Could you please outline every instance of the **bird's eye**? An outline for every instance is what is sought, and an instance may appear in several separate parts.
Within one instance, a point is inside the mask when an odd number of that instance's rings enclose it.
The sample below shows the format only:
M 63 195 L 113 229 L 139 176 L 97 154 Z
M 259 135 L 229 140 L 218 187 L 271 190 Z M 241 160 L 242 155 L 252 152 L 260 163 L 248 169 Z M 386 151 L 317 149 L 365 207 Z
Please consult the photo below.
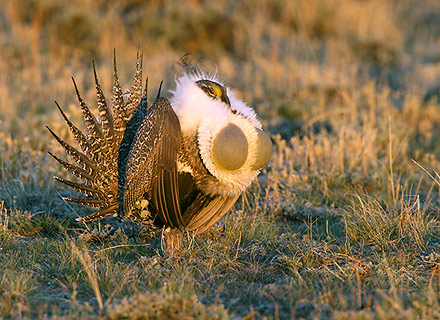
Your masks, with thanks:
M 199 87 L 202 90 L 209 96 L 213 98 L 213 99 L 217 99 L 223 102 L 230 107 L 231 107 L 231 105 L 229 99 L 227 95 L 227 89 L 221 85 L 217 83 L 210 80 L 199 80 L 195 82 Z M 235 110 L 232 110 L 233 113 L 235 113 Z
M 216 87 L 212 87 L 211 90 L 213 94 L 213 97 L 220 98 L 223 96 L 222 90 L 219 87 L 215 86 Z
M 199 86 L 199 88 L 203 90 L 206 94 L 215 99 L 222 99 L 223 95 L 223 87 L 220 85 L 212 81 L 208 80 L 200 80 L 195 83 Z
M 212 97 L 217 98 L 216 92 L 211 88 L 209 87 L 208 86 L 206 90 L 209 96 L 210 95 Z

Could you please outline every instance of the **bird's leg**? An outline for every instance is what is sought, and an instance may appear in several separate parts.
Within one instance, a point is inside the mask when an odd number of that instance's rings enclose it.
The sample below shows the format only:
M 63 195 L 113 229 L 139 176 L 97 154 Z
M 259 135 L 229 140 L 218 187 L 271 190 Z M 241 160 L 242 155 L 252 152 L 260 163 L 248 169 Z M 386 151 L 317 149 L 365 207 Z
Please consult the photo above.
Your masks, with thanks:
M 165 253 L 167 257 L 171 257 L 175 256 L 179 254 L 181 250 L 181 233 L 178 229 L 170 228 L 169 227 L 164 229 L 162 236 L 162 249 L 164 253 Z

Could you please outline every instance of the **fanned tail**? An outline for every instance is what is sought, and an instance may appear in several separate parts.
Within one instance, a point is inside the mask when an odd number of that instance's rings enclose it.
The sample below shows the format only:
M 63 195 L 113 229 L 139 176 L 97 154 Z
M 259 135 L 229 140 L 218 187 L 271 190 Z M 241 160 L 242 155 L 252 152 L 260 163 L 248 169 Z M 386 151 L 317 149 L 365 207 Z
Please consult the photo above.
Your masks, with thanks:
M 63 198 L 74 203 L 100 209 L 89 215 L 76 220 L 87 222 L 118 214 L 118 167 L 118 154 L 120 145 L 127 123 L 142 97 L 146 98 L 147 84 L 144 92 L 142 92 L 142 53 L 137 54 L 136 69 L 131 89 L 123 94 L 119 81 L 116 65 L 116 54 L 114 54 L 114 66 L 112 104 L 111 109 L 107 103 L 100 84 L 94 62 L 93 69 L 96 91 L 96 98 L 99 115 L 97 119 L 82 98 L 75 81 L 72 77 L 74 86 L 85 123 L 87 132 L 83 132 L 72 123 L 58 104 L 56 104 L 61 114 L 78 145 L 80 150 L 67 143 L 48 127 L 49 131 L 75 163 L 75 165 L 61 159 L 48 150 L 48 153 L 68 171 L 81 181 L 73 181 L 57 177 L 53 178 L 86 196 L 81 198 Z
M 124 93 L 122 91 L 119 81 L 116 64 L 116 58 L 114 58 L 114 66 L 113 89 L 113 94 L 112 98 L 113 102 L 114 112 L 115 140 L 119 146 L 124 135 L 125 129 L 130 118 L 134 111 L 141 101 L 142 95 L 142 60 L 143 56 L 142 53 L 138 53 L 137 58 L 135 75 L 134 75 L 132 87 L 128 92 Z

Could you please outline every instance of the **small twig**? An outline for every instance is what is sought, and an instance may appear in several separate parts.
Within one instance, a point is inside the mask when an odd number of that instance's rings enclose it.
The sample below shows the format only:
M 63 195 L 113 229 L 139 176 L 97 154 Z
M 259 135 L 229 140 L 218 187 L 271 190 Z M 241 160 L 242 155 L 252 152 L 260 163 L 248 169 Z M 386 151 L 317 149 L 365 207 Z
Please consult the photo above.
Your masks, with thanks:
M 324 263 L 323 265 L 324 269 L 325 269 L 330 273 L 336 277 L 343 282 L 345 282 L 345 280 L 336 273 L 328 268 Z
M 428 174 L 431 179 L 440 186 L 440 175 L 434 170 L 436 177 L 435 177 L 429 172 L 423 166 L 413 159 L 412 160 L 413 164 L 414 163 L 421 168 L 424 172 Z
M 148 244 L 143 244 L 135 245 L 127 244 L 123 244 L 121 245 L 117 245 L 105 248 L 99 250 L 97 251 L 101 252 L 112 249 L 123 247 L 147 247 L 150 245 Z
M 241 242 L 241 231 L 240 233 L 238 243 L 236 252 L 235 257 L 234 261 L 235 260 L 236 260 L 238 256 L 240 246 Z

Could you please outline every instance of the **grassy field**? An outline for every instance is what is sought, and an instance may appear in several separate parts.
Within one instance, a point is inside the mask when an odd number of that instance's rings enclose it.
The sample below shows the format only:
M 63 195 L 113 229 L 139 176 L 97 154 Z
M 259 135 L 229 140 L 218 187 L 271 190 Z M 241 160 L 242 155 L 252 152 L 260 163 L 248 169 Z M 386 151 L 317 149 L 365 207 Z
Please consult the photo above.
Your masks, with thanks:
M 250 0 L 184 1 L 98 0 L 5 0 L 0 7 L 0 318 L 11 319 L 357 319 L 440 319 L 440 133 L 440 3 L 435 0 Z M 91 210 L 63 202 L 60 197 L 74 193 L 53 181 L 52 175 L 68 176 L 45 151 L 63 152 L 44 127 L 49 124 L 61 137 L 73 142 L 53 101 L 57 100 L 76 124 L 83 124 L 71 80 L 74 75 L 85 100 L 94 105 L 94 90 L 91 60 L 95 60 L 104 91 L 110 97 L 112 76 L 112 54 L 115 47 L 122 86 L 129 88 L 139 45 L 144 53 L 144 74 L 148 74 L 152 93 L 163 79 L 167 90 L 173 89 L 178 60 L 191 51 L 209 71 L 216 72 L 236 93 L 257 111 L 275 144 L 272 160 L 246 194 L 240 198 L 234 209 L 210 230 L 198 236 L 187 235 L 183 244 L 186 249 L 181 258 L 162 258 L 159 239 L 137 226 L 113 218 L 87 225 L 74 221 Z

